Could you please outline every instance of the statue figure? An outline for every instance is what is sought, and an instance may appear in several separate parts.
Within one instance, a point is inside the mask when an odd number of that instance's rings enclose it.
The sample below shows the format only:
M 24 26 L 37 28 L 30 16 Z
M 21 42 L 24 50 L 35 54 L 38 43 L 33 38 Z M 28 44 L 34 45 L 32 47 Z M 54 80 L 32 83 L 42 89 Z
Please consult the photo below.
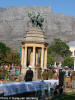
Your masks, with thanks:
M 44 18 L 41 16 L 39 12 L 38 13 L 36 12 L 29 12 L 28 15 L 30 19 L 30 23 L 31 22 L 33 27 L 38 27 L 42 29 L 43 27 Z

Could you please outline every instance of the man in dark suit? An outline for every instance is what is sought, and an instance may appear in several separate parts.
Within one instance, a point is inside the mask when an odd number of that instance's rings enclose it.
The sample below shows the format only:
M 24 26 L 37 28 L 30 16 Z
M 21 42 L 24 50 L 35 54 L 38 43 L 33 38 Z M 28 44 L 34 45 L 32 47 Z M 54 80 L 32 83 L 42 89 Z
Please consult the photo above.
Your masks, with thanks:
M 33 75 L 32 66 L 29 65 L 29 68 L 26 73 L 24 79 L 26 81 L 32 81 Z

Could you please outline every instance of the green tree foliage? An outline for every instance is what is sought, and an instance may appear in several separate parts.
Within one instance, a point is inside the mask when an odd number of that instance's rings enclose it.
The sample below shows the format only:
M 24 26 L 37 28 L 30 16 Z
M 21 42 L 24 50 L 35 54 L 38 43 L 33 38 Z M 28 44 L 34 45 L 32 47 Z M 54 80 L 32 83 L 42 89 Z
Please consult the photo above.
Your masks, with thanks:
M 20 64 L 20 54 L 16 52 L 12 51 L 8 52 L 7 53 L 7 54 L 4 60 L 5 60 L 5 63 L 9 64 L 13 64 L 12 63 L 19 65 L 17 64 Z
M 4 43 L 0 42 L 0 53 L 4 55 L 5 55 L 7 51 L 10 51 L 10 48 L 5 45 Z
M 19 63 L 20 65 L 20 54 L 15 51 L 13 51 L 3 43 L 0 42 L 0 65 L 7 64 L 12 64 L 13 63 L 18 65 Z
M 53 58 L 54 57 L 51 57 L 48 53 L 47 58 L 47 64 L 49 65 L 53 65 L 55 61 Z
M 74 59 L 70 57 L 67 57 L 63 60 L 62 65 L 65 66 L 69 66 L 67 67 L 72 68 L 74 65 Z
M 9 49 L 4 43 L 0 42 L 0 66 L 3 62 L 4 64 L 4 59 L 6 55 L 6 52 L 10 51 L 10 47 Z
M 48 50 L 48 54 L 50 54 L 53 58 L 54 56 L 54 58 L 58 63 L 59 61 L 60 59 L 61 61 L 66 57 L 70 57 L 72 53 L 71 52 L 69 49 L 69 47 L 66 43 L 59 39 L 54 39 L 53 43 L 49 46 Z
M 66 57 L 71 56 L 71 50 L 70 52 L 69 47 L 66 43 L 59 39 L 54 39 L 54 40 L 53 44 L 49 47 L 49 52 L 52 53 L 53 52 L 57 54 L 63 56 L 61 57 Z

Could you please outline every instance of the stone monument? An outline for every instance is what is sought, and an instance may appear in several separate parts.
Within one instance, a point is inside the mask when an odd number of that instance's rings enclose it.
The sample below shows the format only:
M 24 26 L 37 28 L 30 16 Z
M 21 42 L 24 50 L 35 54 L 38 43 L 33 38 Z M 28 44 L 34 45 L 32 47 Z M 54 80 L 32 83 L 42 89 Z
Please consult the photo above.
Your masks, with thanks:
M 30 65 L 31 65 L 33 70 L 34 70 L 35 73 L 35 69 L 39 67 L 41 67 L 43 69 L 47 67 L 47 48 L 48 44 L 47 39 L 44 33 L 43 29 L 43 25 L 44 17 L 43 19 L 41 15 L 40 17 L 40 13 L 35 14 L 34 11 L 32 14 L 32 12 L 28 14 L 30 18 L 30 22 L 32 23 L 32 27 L 30 27 L 26 33 L 26 37 L 25 35 L 24 40 L 22 43 L 22 55 L 21 62 L 22 68 L 22 72 L 26 72 L 25 71 L 29 64 Z M 36 74 L 35 76 L 37 76 Z

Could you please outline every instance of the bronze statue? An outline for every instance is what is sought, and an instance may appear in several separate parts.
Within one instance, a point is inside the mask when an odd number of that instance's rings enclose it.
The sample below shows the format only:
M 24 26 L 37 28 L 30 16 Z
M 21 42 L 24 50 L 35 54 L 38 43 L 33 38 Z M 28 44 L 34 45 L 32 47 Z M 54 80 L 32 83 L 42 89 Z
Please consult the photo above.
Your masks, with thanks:
M 38 13 L 36 12 L 29 12 L 28 15 L 30 19 L 31 24 L 32 22 L 32 27 L 38 27 L 42 29 L 43 27 L 44 18 L 41 16 L 39 12 Z

